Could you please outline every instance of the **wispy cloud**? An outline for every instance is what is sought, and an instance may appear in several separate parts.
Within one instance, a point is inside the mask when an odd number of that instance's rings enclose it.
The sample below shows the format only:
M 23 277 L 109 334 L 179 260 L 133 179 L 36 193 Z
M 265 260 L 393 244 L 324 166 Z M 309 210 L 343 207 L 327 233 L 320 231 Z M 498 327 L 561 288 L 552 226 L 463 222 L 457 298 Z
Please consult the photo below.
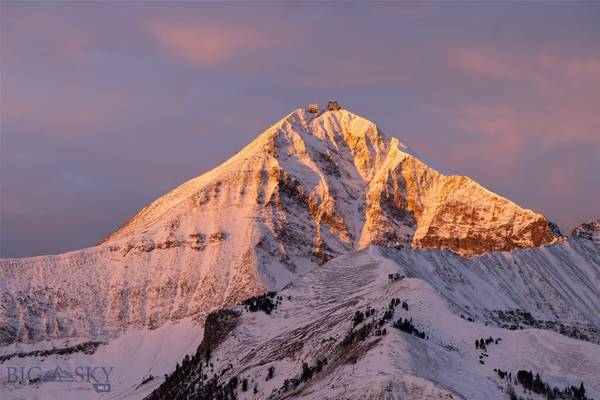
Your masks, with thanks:
M 467 99 L 460 103 L 437 108 L 445 117 L 461 130 L 479 132 L 483 135 L 501 135 L 514 137 L 514 141 L 523 138 L 537 138 L 543 145 L 558 144 L 566 140 L 584 142 L 600 142 L 600 115 L 595 111 L 600 101 L 600 58 L 569 54 L 566 50 L 561 54 L 532 50 L 527 54 L 501 48 L 489 49 L 481 47 L 455 47 L 448 54 L 448 65 L 460 69 L 474 81 L 478 79 L 495 88 L 497 94 L 499 89 L 504 96 L 480 96 L 472 100 Z M 477 84 L 472 84 L 468 90 L 473 90 Z
M 600 58 L 592 55 L 571 54 L 568 49 L 562 49 L 561 53 L 546 51 L 542 49 L 525 52 L 515 49 L 489 48 L 482 46 L 467 47 L 454 45 L 449 47 L 446 58 L 448 66 L 456 68 L 476 78 L 481 78 L 525 83 L 540 91 L 550 94 L 574 86 L 597 89 L 600 82 Z
M 199 64 L 215 64 L 230 59 L 238 53 L 245 51 L 280 46 L 285 42 L 282 36 L 273 36 L 248 28 L 234 26 L 212 25 L 184 22 L 152 22 L 147 26 L 153 37 L 163 50 L 188 62 Z
M 500 79 L 505 79 L 514 78 L 520 76 L 520 72 L 516 65 L 508 65 L 507 61 L 494 51 L 487 49 L 479 49 L 464 47 L 452 47 L 448 52 L 449 64 L 459 68 L 466 72 L 489 78 Z

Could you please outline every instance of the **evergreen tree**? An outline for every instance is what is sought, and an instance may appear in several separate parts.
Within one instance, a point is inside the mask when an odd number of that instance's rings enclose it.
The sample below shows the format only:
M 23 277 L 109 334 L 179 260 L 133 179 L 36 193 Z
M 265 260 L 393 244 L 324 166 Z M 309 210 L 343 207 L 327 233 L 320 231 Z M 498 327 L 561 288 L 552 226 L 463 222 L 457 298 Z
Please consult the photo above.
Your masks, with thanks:
M 581 382 L 580 386 L 575 392 L 575 398 L 579 400 L 579 399 L 584 400 L 582 399 L 586 399 L 585 390 L 583 382 Z
M 272 377 L 273 379 L 275 368 L 272 366 L 268 368 L 268 372 L 266 380 L 270 380 Z

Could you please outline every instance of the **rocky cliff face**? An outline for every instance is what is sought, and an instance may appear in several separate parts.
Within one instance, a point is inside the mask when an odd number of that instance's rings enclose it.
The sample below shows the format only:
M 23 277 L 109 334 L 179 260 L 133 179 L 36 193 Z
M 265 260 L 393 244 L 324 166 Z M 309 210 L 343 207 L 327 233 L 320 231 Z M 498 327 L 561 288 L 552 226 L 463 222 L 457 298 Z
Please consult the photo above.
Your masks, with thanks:
M 308 249 L 320 262 L 333 255 L 375 244 L 391 247 L 447 248 L 461 255 L 472 256 L 488 251 L 532 247 L 556 241 L 552 228 L 545 218 L 489 191 L 467 177 L 443 175 L 423 163 L 405 146 L 395 138 L 384 135 L 374 123 L 344 110 L 332 111 L 316 116 L 300 109 L 281 120 L 234 157 L 213 171 L 186 183 L 142 210 L 121 228 L 107 238 L 106 243 L 116 243 L 128 238 L 137 243 L 142 240 L 172 244 L 198 237 L 199 247 L 208 236 L 207 225 L 218 231 L 220 226 L 235 225 L 242 221 L 254 220 L 245 235 L 255 234 L 262 239 L 274 240 L 280 245 L 278 249 L 270 248 L 284 258 L 296 255 L 305 256 Z M 227 217 L 236 214 L 236 221 L 228 224 Z M 256 226 L 261 224 L 267 231 L 258 232 Z
M 580 225 L 573 230 L 572 236 L 594 241 L 600 241 L 600 219 L 595 219 Z
M 397 139 L 384 135 L 374 123 L 344 110 L 329 111 L 317 116 L 300 109 L 293 112 L 268 129 L 232 158 L 210 172 L 189 181 L 144 208 L 97 247 L 55 256 L 1 260 L 0 343 L 29 342 L 50 338 L 111 336 L 131 326 L 159 326 L 166 321 L 194 315 L 201 322 L 210 310 L 235 303 L 269 288 L 279 289 L 299 275 L 336 256 L 375 244 L 385 247 L 446 248 L 467 257 L 490 251 L 538 246 L 557 241 L 549 222 L 543 217 L 487 190 L 469 178 L 443 175 L 425 164 Z

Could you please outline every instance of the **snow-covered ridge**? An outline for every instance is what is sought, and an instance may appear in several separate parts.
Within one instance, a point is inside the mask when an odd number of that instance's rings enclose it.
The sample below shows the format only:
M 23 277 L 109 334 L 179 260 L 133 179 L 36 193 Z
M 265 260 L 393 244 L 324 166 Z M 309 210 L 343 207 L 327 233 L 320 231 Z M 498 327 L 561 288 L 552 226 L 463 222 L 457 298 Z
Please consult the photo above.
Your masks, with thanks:
M 547 397 L 524 392 L 523 386 L 500 376 L 497 370 L 511 372 L 513 379 L 519 370 L 533 371 L 552 387 L 578 386 L 584 382 L 588 399 L 600 396 L 600 283 L 600 248 L 597 242 L 575 239 L 564 243 L 541 248 L 491 253 L 469 259 L 462 258 L 446 251 L 373 248 L 336 258 L 296 280 L 272 297 L 277 306 L 270 314 L 254 312 L 243 306 L 217 312 L 214 316 L 229 328 L 212 326 L 194 360 L 175 374 L 147 399 L 154 400 L 232 392 L 243 399 L 507 399 L 511 390 L 523 398 L 540 400 Z M 400 319 L 409 320 L 423 335 L 418 336 L 394 327 L 393 323 Z M 474 342 L 492 337 L 483 351 Z M 210 366 L 205 355 L 209 347 L 211 351 Z M 585 339 L 576 340 L 565 335 Z
M 409 398 L 456 399 L 506 399 L 508 387 L 512 386 L 523 396 L 522 389 L 499 378 L 494 368 L 506 371 L 531 370 L 556 387 L 585 383 L 589 397 L 599 398 L 600 386 L 595 377 L 600 371 L 600 242 L 571 237 L 568 241 L 546 247 L 490 253 L 470 258 L 463 258 L 445 250 L 371 248 L 338 257 L 295 280 L 275 295 L 283 299 L 271 316 L 261 312 L 251 313 L 242 306 L 216 313 L 233 319 L 223 326 L 221 317 L 208 326 L 202 353 L 211 350 L 212 373 L 218 373 L 220 385 L 226 385 L 232 377 L 238 376 L 237 398 L 254 399 L 306 398 L 381 399 Z M 164 382 L 163 375 L 186 355 L 193 355 L 201 337 L 200 328 L 185 318 L 180 323 L 167 323 L 156 329 L 131 329 L 90 355 L 76 353 L 68 357 L 52 356 L 10 359 L 10 366 L 37 366 L 45 370 L 56 366 L 99 365 L 116 366 L 112 398 L 141 399 Z M 382 326 L 387 334 L 377 336 L 375 328 L 363 339 L 340 345 L 351 329 L 353 313 L 371 308 L 377 312 L 372 316 L 379 321 L 393 297 L 407 303 L 407 310 L 398 303 L 392 319 Z M 46 383 L 13 387 L 0 383 L 0 389 L 20 397 L 77 399 L 96 398 L 91 386 L 69 392 L 69 386 Z M 328 364 L 315 376 L 289 392 L 280 392 L 285 381 L 299 377 L 304 362 L 312 367 L 326 357 Z M 88 314 L 64 315 L 62 321 L 75 321 L 74 328 L 81 329 L 81 318 L 109 322 L 115 317 L 99 309 Z M 61 347 L 61 341 L 12 344 L 1 349 L 3 354 L 42 348 Z M 412 318 L 412 323 L 429 338 L 424 340 L 391 327 L 398 318 Z M 499 343 L 489 345 L 482 365 L 480 352 L 474 346 L 475 340 L 491 337 L 502 339 Z M 186 384 L 169 382 L 170 399 L 178 392 L 194 389 Z M 150 299 L 134 298 L 130 308 L 139 312 Z M 77 300 L 81 304 L 93 303 L 86 289 Z M 247 379 L 249 390 L 241 392 L 241 379 Z M 166 302 L 158 312 L 168 314 L 170 305 Z M 274 378 L 266 380 L 269 367 L 274 367 Z M 191 375 L 179 373 L 184 383 L 195 376 Z M 389 279 L 389 273 L 405 277 L 397 281 Z M 151 382 L 141 385 L 150 373 L 155 376 Z M 356 326 L 356 332 L 371 320 Z M 48 278 L 48 286 L 54 286 L 53 278 Z M 103 297 L 100 291 L 93 296 Z

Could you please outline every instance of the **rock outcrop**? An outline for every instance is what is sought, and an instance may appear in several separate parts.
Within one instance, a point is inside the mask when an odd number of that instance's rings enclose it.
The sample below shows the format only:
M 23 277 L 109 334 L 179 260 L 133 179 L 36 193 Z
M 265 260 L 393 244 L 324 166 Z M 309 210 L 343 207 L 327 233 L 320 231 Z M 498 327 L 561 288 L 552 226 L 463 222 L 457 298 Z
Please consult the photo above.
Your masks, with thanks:
M 600 241 L 600 219 L 594 219 L 586 223 L 581 224 L 572 231 L 572 236 L 594 241 Z

